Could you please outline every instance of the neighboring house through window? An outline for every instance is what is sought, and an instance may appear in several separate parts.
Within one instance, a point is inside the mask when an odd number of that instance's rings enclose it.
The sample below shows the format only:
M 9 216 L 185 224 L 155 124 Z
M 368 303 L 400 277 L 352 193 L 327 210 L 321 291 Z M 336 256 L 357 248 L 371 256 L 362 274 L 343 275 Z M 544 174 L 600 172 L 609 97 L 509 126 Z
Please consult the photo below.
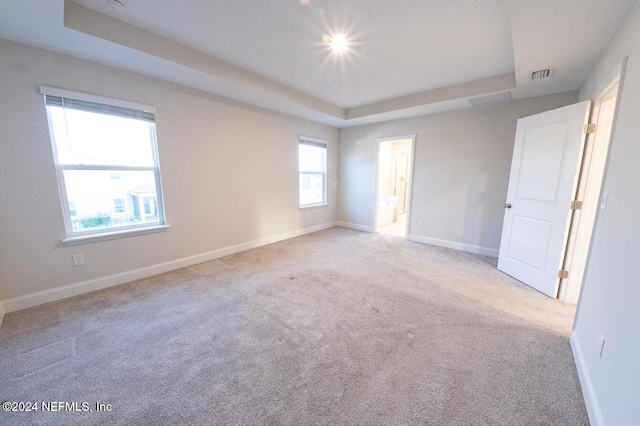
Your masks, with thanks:
M 326 180 L 327 142 L 324 140 L 300 136 L 299 141 L 298 153 L 299 167 L 299 204 L 301 208 L 327 204 L 326 193 Z
M 157 199 L 152 185 L 146 184 L 128 191 L 128 195 L 131 200 L 134 209 L 133 216 L 139 221 L 143 223 L 156 221 L 158 216 Z
M 116 198 L 113 200 L 114 208 L 114 213 L 123 213 L 126 211 L 124 198 Z
M 130 230 L 134 231 L 165 225 L 155 129 L 155 109 L 151 106 L 41 86 L 40 91 L 44 94 L 51 136 L 52 145 L 68 239 Z

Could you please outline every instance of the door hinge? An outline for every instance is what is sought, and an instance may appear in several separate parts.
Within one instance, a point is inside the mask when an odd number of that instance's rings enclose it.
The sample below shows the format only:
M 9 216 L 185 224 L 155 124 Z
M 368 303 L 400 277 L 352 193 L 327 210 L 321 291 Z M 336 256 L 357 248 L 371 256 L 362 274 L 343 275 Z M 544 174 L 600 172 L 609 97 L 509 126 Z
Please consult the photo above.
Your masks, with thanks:
M 583 129 L 583 133 L 586 134 L 590 134 L 595 133 L 596 129 L 596 123 L 588 123 L 584 125 Z
M 567 279 L 568 277 L 569 272 L 566 270 L 559 270 L 557 276 L 562 279 Z
M 582 209 L 583 202 L 578 200 L 572 200 L 570 204 L 570 209 L 573 210 L 578 210 Z

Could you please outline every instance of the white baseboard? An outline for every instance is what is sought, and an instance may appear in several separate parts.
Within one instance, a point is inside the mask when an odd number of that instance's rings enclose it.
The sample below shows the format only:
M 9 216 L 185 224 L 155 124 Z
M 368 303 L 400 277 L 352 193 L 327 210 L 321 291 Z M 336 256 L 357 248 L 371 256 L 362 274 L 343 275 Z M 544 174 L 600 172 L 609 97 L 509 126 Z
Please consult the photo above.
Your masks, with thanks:
M 427 237 L 414 234 L 409 234 L 407 240 L 433 245 L 478 254 L 489 256 L 497 258 L 499 253 L 499 251 L 495 249 L 462 243 Z
M 5 311 L 3 303 L 0 302 L 0 327 L 2 326 L 3 318 L 4 320 Z
M 571 334 L 570 339 L 570 344 L 573 354 L 580 382 L 590 423 L 593 426 L 603 426 L 605 425 L 603 416 L 591 377 L 591 375 L 588 369 L 580 341 L 574 329 Z
M 67 298 L 148 277 L 173 270 L 182 268 L 209 261 L 232 254 L 273 243 L 330 228 L 336 226 L 336 221 L 298 230 L 224 248 L 171 261 L 119 273 L 34 293 L 8 299 L 0 301 L 0 314 L 8 313 Z
M 357 230 L 367 232 L 374 232 L 373 227 L 364 225 L 357 224 L 346 222 L 342 222 L 338 221 L 340 222 L 336 222 L 336 226 L 338 226 Z

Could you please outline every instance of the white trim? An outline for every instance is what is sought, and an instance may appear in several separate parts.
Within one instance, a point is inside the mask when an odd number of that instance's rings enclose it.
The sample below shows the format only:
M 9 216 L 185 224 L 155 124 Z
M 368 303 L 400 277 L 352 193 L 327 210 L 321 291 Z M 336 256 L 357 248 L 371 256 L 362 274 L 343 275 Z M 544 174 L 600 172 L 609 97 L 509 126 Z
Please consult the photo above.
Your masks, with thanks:
M 438 246 L 473 253 L 498 258 L 499 250 L 491 248 L 467 244 L 463 243 L 444 240 L 412 234 L 408 234 L 408 240 L 416 242 Z
M 408 168 L 407 181 L 408 188 L 407 189 L 407 196 L 405 214 L 406 214 L 405 221 L 405 238 L 409 238 L 408 237 L 410 230 L 412 201 L 413 195 L 413 177 L 415 162 L 415 158 L 416 134 L 413 134 L 411 140 L 411 149 Z
M 566 243 L 566 253 L 562 269 L 570 271 L 568 278 L 562 281 L 558 293 L 558 299 L 576 305 L 581 291 L 597 217 L 600 207 L 601 191 L 602 193 L 609 148 L 613 139 L 617 114 L 620 102 L 622 81 L 622 74 L 626 68 L 626 57 L 616 69 L 618 71 L 597 94 L 593 101 L 590 113 L 589 122 L 596 124 L 596 133 L 587 134 L 579 179 L 576 189 L 576 194 L 574 199 L 583 201 L 583 209 L 574 211 L 571 218 L 569 234 Z M 602 104 L 609 98 L 613 98 L 614 108 L 610 116 L 603 113 Z M 608 128 L 608 133 L 602 132 Z M 615 94 L 610 96 L 615 89 Z
M 373 227 L 365 225 L 356 224 L 347 222 L 343 222 L 339 221 L 340 222 L 336 222 L 336 226 L 353 229 L 356 230 L 367 232 L 374 232 L 374 231 Z
M 44 85 L 40 85 L 39 88 L 40 93 L 44 95 L 54 96 L 91 102 L 104 104 L 133 109 L 140 111 L 155 113 L 156 111 L 156 107 L 151 105 L 107 97 L 99 95 L 92 94 L 64 89 L 56 88 Z
M 335 222 L 328 223 L 272 236 L 187 257 L 111 275 L 29 294 L 0 301 L 0 305 L 8 313 L 67 298 L 118 285 L 170 271 L 209 261 L 232 254 L 266 245 L 337 226 Z
M 5 314 L 5 310 L 4 306 L 2 302 L 0 302 L 0 328 L 2 325 Z
M 61 241 L 65 244 L 69 246 L 96 242 L 122 238 L 167 231 L 170 227 L 169 225 L 160 225 L 156 226 L 146 227 L 116 231 L 112 231 L 99 234 L 95 234 L 83 235 L 66 238 Z
M 389 137 L 377 138 L 376 158 L 374 190 L 374 199 L 373 232 L 377 232 L 378 208 L 378 204 L 380 156 L 380 148 L 382 143 L 411 141 L 411 149 L 408 167 L 407 180 L 407 191 L 406 210 L 405 212 L 406 216 L 404 238 L 408 238 L 411 212 L 411 206 L 413 186 L 413 173 L 415 157 L 415 152 L 416 134 L 410 134 L 406 135 L 394 136 Z
M 581 344 L 575 329 L 571 334 L 569 341 L 572 350 L 577 371 L 588 415 L 589 421 L 592 426 L 604 426 L 605 424 L 602 412 L 598 400 L 593 382 L 585 360 Z
M 305 210 L 317 208 L 327 207 L 330 205 L 327 203 L 322 203 L 318 204 L 314 204 L 304 205 L 299 206 L 299 210 Z
M 378 138 L 376 140 L 379 142 L 395 142 L 413 139 L 415 139 L 416 135 L 415 132 L 414 134 L 410 134 L 394 136 Z
M 628 56 L 625 56 L 615 67 L 603 84 L 595 93 L 591 100 L 595 100 L 602 96 L 607 90 L 609 87 L 614 85 L 615 80 L 617 80 L 619 85 L 623 81 L 626 71 L 628 60 Z M 621 91 L 620 89 L 618 92 L 618 97 L 620 97 Z
M 299 135 L 298 138 L 299 142 L 301 140 L 318 143 L 326 145 L 328 145 L 328 140 L 324 139 L 317 138 L 305 136 L 303 135 Z
M 108 165 L 86 165 L 82 164 L 68 165 L 64 164 L 64 170 L 71 170 L 90 171 L 94 170 L 117 171 L 117 172 L 124 171 L 154 171 L 154 166 L 126 166 L 118 164 Z

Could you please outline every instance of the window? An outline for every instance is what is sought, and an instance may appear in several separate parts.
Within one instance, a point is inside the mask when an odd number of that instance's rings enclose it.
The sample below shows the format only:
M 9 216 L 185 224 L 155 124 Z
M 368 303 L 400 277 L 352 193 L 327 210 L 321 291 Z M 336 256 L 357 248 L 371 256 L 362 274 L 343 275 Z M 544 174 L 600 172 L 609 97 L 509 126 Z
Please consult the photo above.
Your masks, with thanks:
M 326 141 L 307 137 L 300 137 L 299 142 L 299 195 L 300 207 L 308 207 L 326 204 L 326 169 L 327 145 Z
M 155 111 L 153 107 L 91 95 L 41 86 L 40 91 L 44 95 L 57 174 L 68 240 L 83 239 L 87 236 L 103 236 L 114 232 L 143 230 L 143 228 L 165 227 L 155 128 Z M 135 204 L 144 193 L 144 213 Z
M 114 213 L 125 213 L 125 203 L 123 198 L 117 198 L 113 200 L 114 209 Z
M 154 198 L 150 197 L 145 197 L 144 200 L 144 211 L 145 215 L 156 215 L 157 211 Z

